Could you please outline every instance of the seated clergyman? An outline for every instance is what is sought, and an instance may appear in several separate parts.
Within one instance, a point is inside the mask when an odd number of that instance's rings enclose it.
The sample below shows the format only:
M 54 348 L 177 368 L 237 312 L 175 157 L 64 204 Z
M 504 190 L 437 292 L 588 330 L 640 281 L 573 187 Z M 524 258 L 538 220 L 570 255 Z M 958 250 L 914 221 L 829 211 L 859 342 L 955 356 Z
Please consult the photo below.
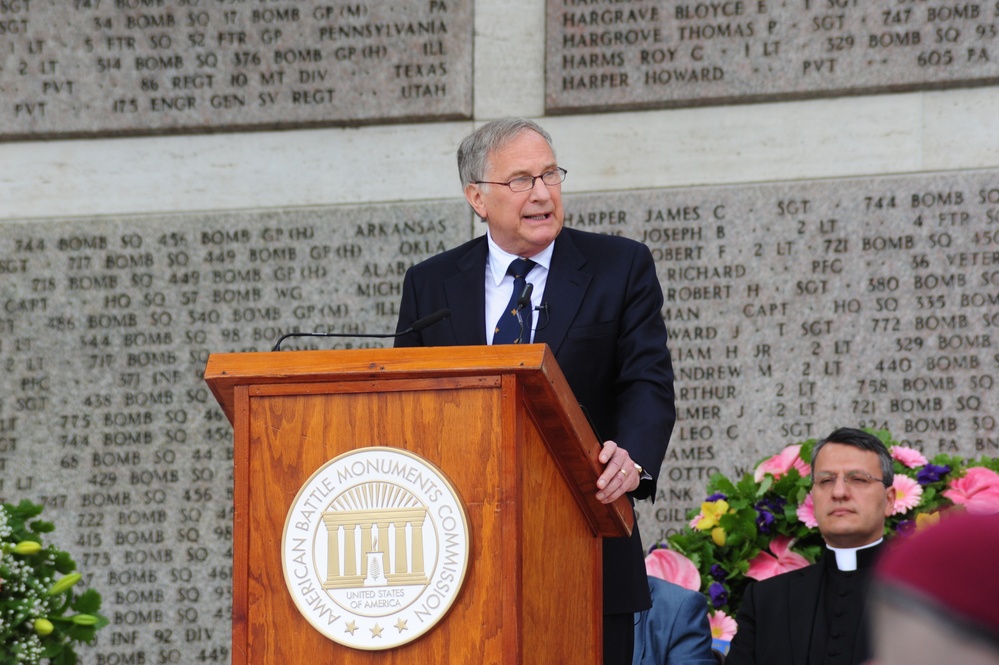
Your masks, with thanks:
M 873 564 L 881 547 L 886 517 L 892 512 L 895 499 L 893 461 L 885 445 L 873 435 L 854 429 L 840 428 L 818 443 L 812 453 L 812 496 L 818 528 L 828 548 L 816 564 L 752 584 L 747 589 L 737 616 L 738 630 L 726 660 L 727 665 L 814 663 L 856 665 L 869 660 L 871 650 L 865 610 L 865 600 Z

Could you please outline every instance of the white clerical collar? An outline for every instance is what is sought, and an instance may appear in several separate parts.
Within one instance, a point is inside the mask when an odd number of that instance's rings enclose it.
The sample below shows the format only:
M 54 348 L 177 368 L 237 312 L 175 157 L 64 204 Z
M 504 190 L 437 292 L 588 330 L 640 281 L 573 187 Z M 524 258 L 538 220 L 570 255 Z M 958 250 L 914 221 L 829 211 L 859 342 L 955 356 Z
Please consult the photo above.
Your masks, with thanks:
M 826 545 L 827 548 L 835 554 L 838 570 L 845 572 L 857 571 L 857 551 L 867 549 L 878 545 L 884 540 L 880 537 L 877 541 L 857 548 L 837 548 Z
M 487 271 L 492 277 L 494 283 L 498 286 L 502 281 L 512 260 L 521 257 L 508 253 L 497 245 L 487 230 L 488 253 L 487 264 Z M 529 258 L 544 269 L 549 271 L 554 245 L 553 241 L 546 248 L 536 255 Z

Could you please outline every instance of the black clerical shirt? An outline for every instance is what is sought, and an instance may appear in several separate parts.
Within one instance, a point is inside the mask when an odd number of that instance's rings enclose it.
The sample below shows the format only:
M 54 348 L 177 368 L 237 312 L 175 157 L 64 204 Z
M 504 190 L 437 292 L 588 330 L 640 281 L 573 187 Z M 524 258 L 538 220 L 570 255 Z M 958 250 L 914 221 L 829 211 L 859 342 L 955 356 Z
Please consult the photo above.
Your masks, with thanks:
M 826 550 L 819 564 L 823 567 L 820 591 L 817 601 L 809 652 L 809 665 L 854 665 L 867 661 L 871 654 L 868 633 L 864 624 L 864 608 L 873 566 L 881 545 L 856 551 L 857 569 L 853 571 L 842 571 L 838 568 L 835 552 Z

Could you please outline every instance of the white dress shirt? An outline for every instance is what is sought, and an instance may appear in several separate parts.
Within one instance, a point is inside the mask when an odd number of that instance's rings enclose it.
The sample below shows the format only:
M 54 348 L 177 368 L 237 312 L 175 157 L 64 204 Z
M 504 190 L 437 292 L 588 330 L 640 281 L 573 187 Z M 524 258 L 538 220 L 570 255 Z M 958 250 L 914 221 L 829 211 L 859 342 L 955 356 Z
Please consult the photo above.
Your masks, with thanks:
M 496 324 L 504 312 L 512 293 L 514 278 L 506 273 L 511 262 L 520 257 L 510 254 L 499 247 L 487 232 L 488 252 L 485 279 L 485 327 L 487 344 L 491 345 Z M 539 307 L 543 301 L 554 245 L 554 241 L 538 254 L 529 258 L 536 263 L 527 277 L 527 282 L 533 285 L 531 308 Z M 533 341 L 541 312 L 535 310 L 532 315 L 532 327 L 527 342 Z

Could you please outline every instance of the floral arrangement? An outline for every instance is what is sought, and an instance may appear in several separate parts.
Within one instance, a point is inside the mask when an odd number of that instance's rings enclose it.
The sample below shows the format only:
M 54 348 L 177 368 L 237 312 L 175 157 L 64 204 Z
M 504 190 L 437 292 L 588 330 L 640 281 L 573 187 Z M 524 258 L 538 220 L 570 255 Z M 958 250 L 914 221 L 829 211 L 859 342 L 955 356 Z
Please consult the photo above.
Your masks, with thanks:
M 809 459 L 817 441 L 813 439 L 787 447 L 756 465 L 754 472 L 734 482 L 722 474 L 713 475 L 707 485 L 707 497 L 696 514 L 692 510 L 689 525 L 653 548 L 646 560 L 649 573 L 707 595 L 713 637 L 723 643 L 731 640 L 737 629 L 735 617 L 747 584 L 815 563 L 824 548 L 812 508 Z M 909 535 L 940 519 L 942 512 L 956 507 L 975 513 L 999 513 L 999 459 L 984 458 L 974 461 L 941 453 L 930 460 L 917 450 L 897 444 L 887 431 L 869 431 L 883 441 L 894 459 L 896 497 L 892 515 L 886 519 L 885 538 Z
M 0 504 L 0 665 L 34 665 L 45 662 L 55 665 L 75 665 L 77 658 L 74 649 L 74 642 L 87 643 L 94 641 L 97 630 L 108 624 L 108 619 L 99 614 L 101 596 L 92 588 L 77 594 L 75 587 L 83 578 L 69 554 L 54 547 L 42 545 L 40 535 L 54 530 L 54 524 L 36 518 L 43 508 L 26 500 L 17 505 Z

